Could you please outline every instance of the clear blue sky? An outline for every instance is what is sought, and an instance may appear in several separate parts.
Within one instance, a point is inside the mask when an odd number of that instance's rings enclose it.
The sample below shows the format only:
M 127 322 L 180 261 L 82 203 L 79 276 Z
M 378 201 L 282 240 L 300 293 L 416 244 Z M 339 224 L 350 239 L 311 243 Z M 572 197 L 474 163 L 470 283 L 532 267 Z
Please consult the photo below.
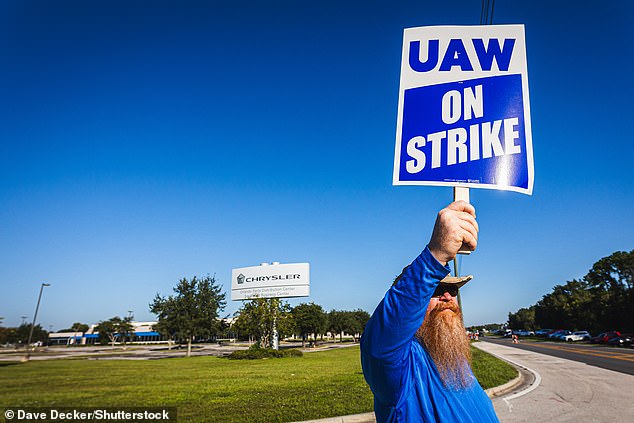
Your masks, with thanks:
M 22 316 L 32 319 L 40 283 L 47 282 L 38 319 L 45 329 L 61 330 L 76 321 L 94 323 L 132 310 L 137 320 L 153 319 L 147 308 L 155 293 L 170 294 L 180 277 L 214 274 L 229 296 L 231 269 L 270 261 L 311 263 L 311 297 L 290 302 L 314 301 L 327 309 L 374 309 L 393 279 L 427 244 L 437 210 L 452 200 L 451 188 L 391 186 L 403 27 L 449 24 L 479 24 L 481 1 L 225 1 L 221 2 L 49 1 L 9 0 L 0 4 L 0 313 L 6 325 L 19 325 Z M 632 134 L 634 43 L 631 27 L 634 7 L 631 1 L 529 1 L 496 0 L 494 24 L 523 23 L 526 31 L 535 167 L 534 195 L 471 189 L 481 228 L 478 251 L 462 260 L 462 271 L 476 277 L 462 292 L 466 324 L 504 322 L 509 312 L 533 304 L 556 285 L 584 275 L 595 261 L 615 251 L 634 249 L 634 189 L 631 181 L 634 150 Z M 225 314 L 233 313 L 240 304 L 229 301 Z

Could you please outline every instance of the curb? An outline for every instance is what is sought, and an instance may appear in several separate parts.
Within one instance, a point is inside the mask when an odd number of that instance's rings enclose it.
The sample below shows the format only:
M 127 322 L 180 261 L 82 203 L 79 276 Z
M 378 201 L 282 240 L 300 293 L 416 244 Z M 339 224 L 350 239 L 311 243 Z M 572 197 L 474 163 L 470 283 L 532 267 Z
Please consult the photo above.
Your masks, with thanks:
M 518 376 L 517 377 L 502 385 L 495 387 L 490 388 L 485 390 L 485 393 L 491 398 L 502 396 L 512 391 L 519 386 L 524 382 L 524 378 L 521 370 L 517 368 L 514 364 L 510 363 L 518 372 Z
M 539 374 L 532 370 L 522 365 L 500 356 L 492 352 L 490 352 L 478 347 L 476 344 L 471 344 L 475 347 L 501 360 L 506 362 L 515 368 L 519 374 L 516 378 L 504 384 L 497 387 L 490 388 L 484 391 L 490 398 L 499 397 L 509 394 L 516 390 L 516 388 L 526 385 L 529 387 L 521 392 L 521 395 L 529 392 L 539 386 L 541 382 L 541 378 Z
M 312 420 L 308 420 L 300 422 L 293 422 L 296 423 L 375 423 L 376 419 L 373 411 L 368 413 L 335 417 L 320 419 Z

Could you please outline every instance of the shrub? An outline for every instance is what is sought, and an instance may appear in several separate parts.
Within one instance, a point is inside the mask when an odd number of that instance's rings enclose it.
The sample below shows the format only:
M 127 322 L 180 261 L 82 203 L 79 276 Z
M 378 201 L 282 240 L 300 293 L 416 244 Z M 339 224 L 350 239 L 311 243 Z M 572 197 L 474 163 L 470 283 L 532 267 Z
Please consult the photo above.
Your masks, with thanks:
M 254 349 L 235 351 L 231 353 L 228 357 L 230 359 L 249 359 L 247 360 L 270 358 L 297 357 L 302 357 L 303 353 L 299 350 L 295 349 L 275 350 L 268 348 L 254 348 Z

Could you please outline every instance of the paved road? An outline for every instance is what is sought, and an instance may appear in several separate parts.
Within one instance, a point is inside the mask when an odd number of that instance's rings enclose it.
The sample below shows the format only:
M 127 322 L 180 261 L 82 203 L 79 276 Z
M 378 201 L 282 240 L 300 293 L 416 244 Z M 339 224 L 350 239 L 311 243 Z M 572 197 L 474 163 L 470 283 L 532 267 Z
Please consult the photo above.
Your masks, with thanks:
M 627 374 L 634 375 L 634 349 L 630 348 L 625 348 L 611 347 L 593 344 L 576 344 L 549 342 L 544 342 L 525 340 L 521 340 L 519 344 L 512 344 L 511 340 L 507 338 L 496 338 L 482 337 L 481 340 L 520 349 L 537 352 L 548 355 L 581 362 L 590 365 Z M 631 420 L 634 421 L 634 415 Z
M 599 422 L 634 422 L 634 376 L 585 364 L 580 362 L 534 352 L 526 348 L 520 348 L 501 342 L 480 342 L 478 347 L 529 369 L 535 376 L 533 383 L 517 392 L 493 399 L 493 404 L 501 423 L 532 422 L 568 422 L 572 423 Z

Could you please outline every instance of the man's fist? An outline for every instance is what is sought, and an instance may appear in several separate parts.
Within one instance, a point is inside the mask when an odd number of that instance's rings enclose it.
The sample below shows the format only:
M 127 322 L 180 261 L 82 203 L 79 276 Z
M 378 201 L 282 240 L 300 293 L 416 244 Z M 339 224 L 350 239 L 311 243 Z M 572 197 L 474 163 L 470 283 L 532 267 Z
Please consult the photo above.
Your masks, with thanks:
M 428 246 L 433 256 L 441 263 L 445 265 L 454 258 L 463 245 L 472 252 L 476 249 L 479 229 L 475 217 L 475 208 L 470 204 L 463 201 L 458 201 L 452 203 L 438 213 L 431 239 Z

